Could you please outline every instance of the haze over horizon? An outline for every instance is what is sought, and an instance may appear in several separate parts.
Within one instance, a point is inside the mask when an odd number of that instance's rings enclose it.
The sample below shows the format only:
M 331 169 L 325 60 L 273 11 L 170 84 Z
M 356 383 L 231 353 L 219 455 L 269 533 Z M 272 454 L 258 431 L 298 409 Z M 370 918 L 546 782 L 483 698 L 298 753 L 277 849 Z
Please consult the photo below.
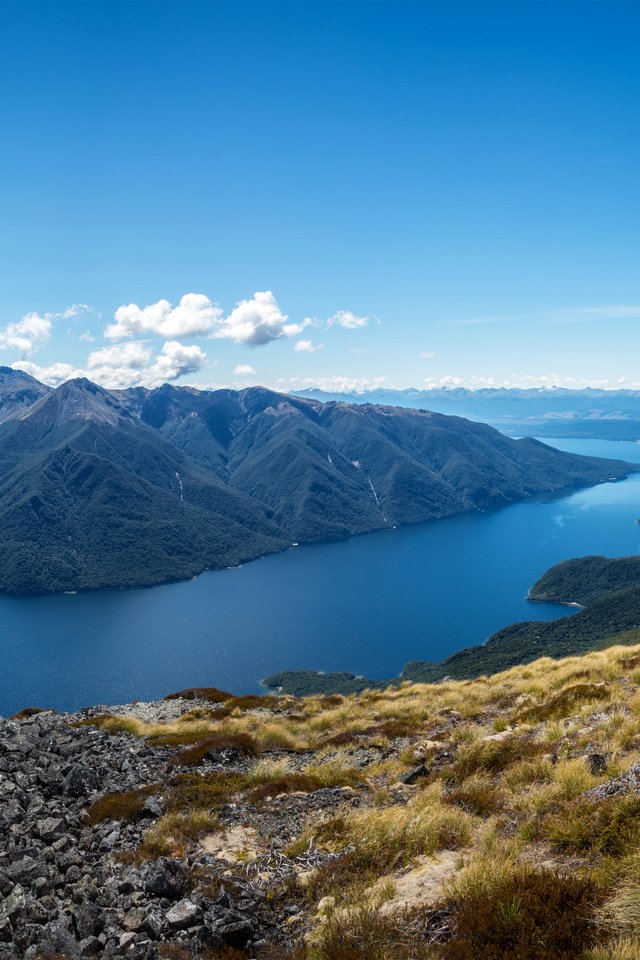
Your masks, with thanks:
M 383 387 L 584 386 L 640 389 L 635 363 L 640 305 L 637 274 L 640 146 L 636 39 L 640 13 L 633 2 L 409 2 L 182 2 L 29 0 L 4 4 L 0 96 L 8 135 L 0 160 L 3 182 L 3 307 L 0 319 L 0 363 L 20 368 L 52 385 L 82 374 L 106 387 L 155 386 L 166 381 L 210 387 L 259 383 L 287 391 L 315 387 L 335 392 Z

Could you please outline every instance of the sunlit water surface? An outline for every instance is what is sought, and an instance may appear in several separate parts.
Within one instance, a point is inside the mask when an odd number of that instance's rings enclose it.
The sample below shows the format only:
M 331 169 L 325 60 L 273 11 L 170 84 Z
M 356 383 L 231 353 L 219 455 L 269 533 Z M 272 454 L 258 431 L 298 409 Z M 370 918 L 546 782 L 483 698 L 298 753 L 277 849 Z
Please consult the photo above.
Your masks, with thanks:
M 144 590 L 122 590 L 22 599 L 0 597 L 1 646 L 0 713 L 7 715 L 29 704 L 70 710 L 91 704 L 155 698 L 187 686 L 217 686 L 237 692 L 256 691 L 262 677 L 282 669 L 348 670 L 377 678 L 395 676 L 407 660 L 436 660 L 469 645 L 481 642 L 501 626 L 522 619 L 552 619 L 568 613 L 568 608 L 550 604 L 529 604 L 525 598 L 529 587 L 551 564 L 584 554 L 627 555 L 640 550 L 640 474 L 622 481 L 579 490 L 561 498 L 539 497 L 489 513 L 474 514 L 357 537 L 345 542 L 301 547 L 230 570 L 206 573 L 193 580 Z M 640 462 L 640 446 L 630 442 L 559 440 L 552 443 L 563 450 Z

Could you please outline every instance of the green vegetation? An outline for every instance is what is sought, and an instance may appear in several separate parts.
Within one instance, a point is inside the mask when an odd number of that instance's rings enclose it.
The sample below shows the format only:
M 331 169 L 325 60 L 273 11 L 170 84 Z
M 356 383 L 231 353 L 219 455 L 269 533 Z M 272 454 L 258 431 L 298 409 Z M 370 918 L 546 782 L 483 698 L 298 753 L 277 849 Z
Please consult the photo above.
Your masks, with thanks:
M 267 677 L 264 681 L 266 687 L 299 696 L 321 693 L 353 694 L 368 689 L 382 689 L 406 680 L 431 683 L 447 677 L 471 679 L 534 661 L 542 656 L 560 658 L 579 654 L 617 643 L 636 644 L 640 638 L 640 585 L 619 588 L 640 576 L 640 558 L 630 557 L 617 560 L 597 558 L 570 561 L 553 568 L 538 581 L 532 591 L 538 593 L 539 584 L 545 585 L 545 594 L 551 599 L 560 600 L 567 596 L 593 597 L 587 608 L 571 616 L 548 622 L 530 621 L 513 624 L 495 633 L 483 644 L 464 649 L 437 663 L 414 661 L 407 664 L 399 677 L 384 682 L 346 673 L 319 674 L 314 671 L 287 671 Z M 583 570 L 588 578 L 585 587 L 578 586 Z M 607 592 L 608 585 L 613 586 L 613 592 Z
M 580 956 L 597 939 L 593 917 L 596 909 L 603 901 L 603 891 L 589 878 L 562 874 L 521 866 L 482 889 L 469 890 L 453 903 L 453 934 L 441 951 L 442 960 L 477 960 L 493 958 L 501 960 L 564 960 Z
M 531 588 L 530 599 L 563 603 L 577 603 L 583 606 L 591 605 L 612 593 L 640 586 L 640 557 L 632 556 L 612 559 L 599 556 L 588 556 L 562 562 L 549 569 Z
M 640 798 L 636 790 L 640 769 L 640 645 L 615 647 L 565 659 L 545 658 L 473 680 L 444 680 L 430 685 L 409 683 L 352 696 L 323 696 L 270 699 L 215 717 L 231 701 L 193 708 L 171 722 L 150 724 L 131 717 L 114 718 L 114 725 L 153 744 L 176 744 L 176 758 L 186 742 L 250 743 L 256 747 L 224 771 L 172 767 L 173 773 L 157 792 L 164 812 L 144 834 L 134 860 L 176 855 L 196 864 L 203 848 L 228 861 L 230 874 L 245 867 L 270 878 L 267 895 L 295 905 L 291 951 L 258 950 L 244 958 L 306 960 L 638 960 L 640 952 Z M 137 815 L 140 796 L 108 795 L 88 808 L 95 819 Z M 285 870 L 280 878 L 268 870 L 275 837 Z M 314 794 L 327 785 L 343 787 L 336 801 Z M 212 879 L 194 872 L 189 877 L 195 887 Z M 424 774 L 415 779 L 403 776 L 421 763 Z M 265 757 L 265 744 L 287 744 Z M 310 850 L 317 859 L 311 868 L 306 858 Z M 104 730 L 110 726 L 105 717 L 97 719 Z
M 513 441 L 488 426 L 425 411 L 333 403 L 321 404 L 260 389 L 209 392 L 165 386 L 153 391 L 109 392 L 84 379 L 69 381 L 52 392 L 35 383 L 32 405 L 24 407 L 25 393 L 13 389 L 10 372 L 0 378 L 0 408 L 22 410 L 19 418 L 0 421 L 0 525 L 0 591 L 19 594 L 149 585 L 190 577 L 206 569 L 235 565 L 298 542 L 338 539 L 381 528 L 496 507 L 535 493 L 602 481 L 638 469 L 632 465 L 563 453 L 530 439 Z

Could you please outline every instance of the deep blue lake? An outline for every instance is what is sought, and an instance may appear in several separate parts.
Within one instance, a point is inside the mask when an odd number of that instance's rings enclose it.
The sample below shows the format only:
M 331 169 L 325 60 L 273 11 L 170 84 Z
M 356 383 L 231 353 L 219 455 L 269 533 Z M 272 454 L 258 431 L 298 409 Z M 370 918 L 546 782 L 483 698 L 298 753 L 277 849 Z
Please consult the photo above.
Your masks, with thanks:
M 0 714 L 8 715 L 25 706 L 52 706 L 62 711 L 92 704 L 156 698 L 186 686 L 216 686 L 240 693 L 258 690 L 260 678 L 282 669 L 348 670 L 377 678 L 395 676 L 409 659 L 439 659 L 461 648 L 484 641 L 494 630 L 520 619 L 552 619 L 568 613 L 568 608 L 549 604 L 530 604 L 524 599 L 530 586 L 549 566 L 561 560 L 586 554 L 623 555 L 640 552 L 640 474 L 622 481 L 584 489 L 559 498 L 539 497 L 490 513 L 474 514 L 357 537 L 345 542 L 304 546 L 230 570 L 206 573 L 193 580 L 144 590 L 112 591 L 22 599 L 0 597 L 2 671 L 0 679 Z M 630 442 L 559 440 L 552 443 L 563 450 L 640 462 L 640 446 Z

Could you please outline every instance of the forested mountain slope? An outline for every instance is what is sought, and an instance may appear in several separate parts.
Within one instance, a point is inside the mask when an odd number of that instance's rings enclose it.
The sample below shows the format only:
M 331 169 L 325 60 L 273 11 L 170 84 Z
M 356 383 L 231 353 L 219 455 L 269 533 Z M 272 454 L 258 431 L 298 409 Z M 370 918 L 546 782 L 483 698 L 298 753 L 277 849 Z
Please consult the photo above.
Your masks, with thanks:
M 7 412 L 0 430 L 0 591 L 27 592 L 148 584 L 191 576 L 206 568 L 231 565 L 300 542 L 336 539 L 377 529 L 499 506 L 535 493 L 622 477 L 635 467 L 626 463 L 564 454 L 531 439 L 513 440 L 485 425 L 424 411 L 367 405 L 362 406 L 295 398 L 265 389 L 203 391 L 166 385 L 155 390 L 106 391 L 85 379 L 72 380 L 53 390 L 19 372 L 3 368 L 0 379 L 0 409 Z

